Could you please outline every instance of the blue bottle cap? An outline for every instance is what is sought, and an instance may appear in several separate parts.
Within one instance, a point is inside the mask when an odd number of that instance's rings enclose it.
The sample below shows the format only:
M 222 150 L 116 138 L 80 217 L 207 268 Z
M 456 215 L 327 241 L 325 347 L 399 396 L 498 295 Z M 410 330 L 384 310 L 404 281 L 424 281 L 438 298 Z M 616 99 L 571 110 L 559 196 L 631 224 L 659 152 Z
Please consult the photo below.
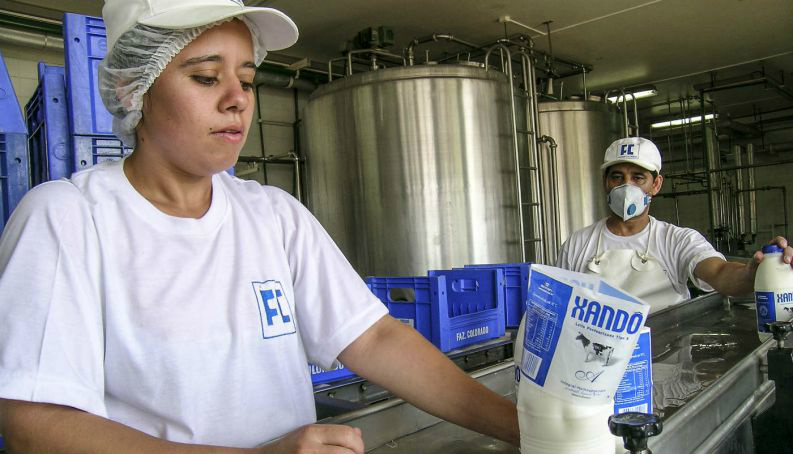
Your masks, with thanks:
M 764 254 L 773 253 L 779 253 L 783 252 L 783 248 L 782 248 L 776 244 L 769 244 L 771 245 L 766 245 L 762 247 L 762 251 Z

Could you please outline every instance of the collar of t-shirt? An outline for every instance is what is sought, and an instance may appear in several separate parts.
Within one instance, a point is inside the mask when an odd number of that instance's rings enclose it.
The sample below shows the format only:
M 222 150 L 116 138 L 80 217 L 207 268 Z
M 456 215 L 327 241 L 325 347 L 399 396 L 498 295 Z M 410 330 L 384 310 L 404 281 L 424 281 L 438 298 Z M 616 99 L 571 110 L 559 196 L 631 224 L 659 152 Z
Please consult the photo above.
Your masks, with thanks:
M 607 250 L 620 249 L 640 250 L 642 253 L 646 249 L 649 236 L 650 226 L 649 222 L 641 231 L 633 235 L 625 236 L 616 235 L 609 230 L 605 219 L 603 222 L 602 228 L 603 236 L 600 253 Z
M 212 197 L 209 209 L 201 218 L 187 218 L 172 216 L 161 211 L 138 192 L 131 184 L 123 170 L 123 159 L 113 165 L 111 171 L 115 173 L 113 180 L 119 184 L 119 192 L 126 204 L 137 216 L 156 229 L 170 234 L 191 235 L 206 235 L 211 234 L 219 228 L 225 218 L 228 207 L 227 195 L 219 175 L 212 175 Z

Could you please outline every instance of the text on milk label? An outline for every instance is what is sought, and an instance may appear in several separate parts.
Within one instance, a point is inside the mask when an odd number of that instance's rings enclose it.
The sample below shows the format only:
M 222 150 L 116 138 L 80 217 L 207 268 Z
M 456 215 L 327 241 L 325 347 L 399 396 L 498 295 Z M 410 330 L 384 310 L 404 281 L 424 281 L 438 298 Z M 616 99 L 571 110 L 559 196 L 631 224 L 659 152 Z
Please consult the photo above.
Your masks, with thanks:
M 579 296 L 575 296 L 574 305 L 570 316 L 580 321 L 612 332 L 620 333 L 625 331 L 629 334 L 634 334 L 642 327 L 644 315 L 640 312 L 636 312 L 631 314 L 621 309 L 615 309 L 605 304 Z

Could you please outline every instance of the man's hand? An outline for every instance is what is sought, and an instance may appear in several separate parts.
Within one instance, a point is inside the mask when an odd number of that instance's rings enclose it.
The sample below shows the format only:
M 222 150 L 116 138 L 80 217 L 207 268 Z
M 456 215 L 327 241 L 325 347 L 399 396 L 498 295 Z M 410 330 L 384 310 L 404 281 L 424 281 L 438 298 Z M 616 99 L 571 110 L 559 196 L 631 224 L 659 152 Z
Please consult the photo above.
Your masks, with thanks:
M 783 237 L 777 236 L 767 244 L 775 244 L 782 248 L 783 248 L 782 260 L 786 263 L 790 264 L 793 268 L 793 247 L 788 246 L 788 241 Z M 756 272 L 756 268 L 763 259 L 764 254 L 760 251 L 756 251 L 751 260 L 746 266 L 752 267 L 752 276 Z
M 364 445 L 360 429 L 342 425 L 325 425 L 313 424 L 304 426 L 292 432 L 272 443 L 261 447 L 258 451 L 259 454 L 364 454 Z

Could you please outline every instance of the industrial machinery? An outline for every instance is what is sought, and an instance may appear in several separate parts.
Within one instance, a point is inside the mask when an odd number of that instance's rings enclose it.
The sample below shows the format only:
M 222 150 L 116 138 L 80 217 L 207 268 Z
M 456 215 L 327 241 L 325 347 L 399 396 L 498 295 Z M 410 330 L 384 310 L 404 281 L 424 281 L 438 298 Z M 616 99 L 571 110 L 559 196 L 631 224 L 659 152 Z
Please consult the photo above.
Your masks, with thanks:
M 435 34 L 412 41 L 401 57 L 379 47 L 350 50 L 345 57 L 329 61 L 328 76 L 330 82 L 313 93 L 305 109 L 307 194 L 308 206 L 361 275 L 406 275 L 471 263 L 504 263 L 522 261 L 553 263 L 560 244 L 569 233 L 594 221 L 602 214 L 602 196 L 596 166 L 610 140 L 617 137 L 615 112 L 608 105 L 591 101 L 539 103 L 534 66 L 539 58 L 530 39 L 504 40 L 482 47 L 446 35 Z M 426 57 L 423 64 L 416 64 L 415 47 L 421 44 L 444 39 L 468 47 L 465 59 L 433 61 Z M 335 78 L 334 61 L 344 61 L 344 77 Z M 590 67 L 573 65 L 584 74 Z M 559 199 L 572 202 L 560 209 Z M 353 73 L 356 63 L 366 71 Z

